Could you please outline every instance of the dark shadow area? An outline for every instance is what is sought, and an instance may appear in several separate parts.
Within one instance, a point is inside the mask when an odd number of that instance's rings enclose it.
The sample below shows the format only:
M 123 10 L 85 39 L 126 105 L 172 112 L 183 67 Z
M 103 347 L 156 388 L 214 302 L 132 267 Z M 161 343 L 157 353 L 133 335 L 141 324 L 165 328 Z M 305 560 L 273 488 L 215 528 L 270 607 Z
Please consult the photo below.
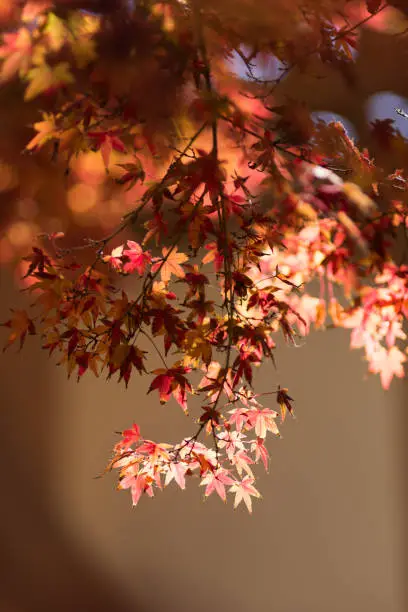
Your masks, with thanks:
M 0 422 L 0 479 L 2 493 L 0 507 L 0 612 L 120 612 L 132 612 L 143 609 L 128 601 L 106 571 L 106 564 L 99 562 L 86 547 L 86 541 L 82 548 L 65 534 L 63 526 L 54 512 L 51 500 L 54 483 L 50 481 L 49 465 L 60 460 L 58 454 L 51 456 L 50 443 L 61 434 L 54 427 L 54 413 L 58 403 L 50 378 L 51 372 L 45 355 L 37 354 L 38 348 L 33 342 L 25 355 L 7 354 L 2 356 L 0 387 L 1 399 Z M 2 300 L 1 317 L 2 322 L 7 312 L 6 306 L 19 299 L 11 277 L 2 270 L 0 277 L 0 291 Z

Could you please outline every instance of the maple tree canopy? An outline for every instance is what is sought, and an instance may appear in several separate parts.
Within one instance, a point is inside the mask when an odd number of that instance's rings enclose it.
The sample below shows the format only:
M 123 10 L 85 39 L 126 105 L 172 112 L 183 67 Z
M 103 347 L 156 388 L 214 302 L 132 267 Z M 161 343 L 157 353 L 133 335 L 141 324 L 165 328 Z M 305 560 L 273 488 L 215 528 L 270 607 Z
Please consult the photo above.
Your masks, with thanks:
M 24 344 L 27 335 L 40 335 L 42 346 L 79 379 L 87 372 L 128 383 L 134 375 L 146 380 L 146 390 L 164 404 L 179 405 L 191 421 L 191 435 L 178 442 L 159 443 L 146 439 L 136 423 L 123 432 L 107 469 L 119 469 L 119 489 L 130 489 L 134 504 L 174 481 L 182 490 L 195 475 L 207 496 L 215 492 L 224 502 L 230 493 L 251 512 L 253 497 L 261 497 L 255 486 L 256 463 L 268 468 L 267 436 L 279 436 L 278 426 L 293 409 L 293 400 L 274 370 L 277 337 L 295 344 L 312 329 L 349 328 L 352 348 L 362 350 L 369 368 L 387 389 L 394 376 L 402 378 L 405 356 L 403 322 L 408 313 L 408 268 L 405 264 L 408 220 L 407 183 L 403 168 L 408 158 L 408 145 L 391 120 L 373 122 L 371 128 L 391 169 L 351 139 L 342 123 L 315 121 L 301 99 L 278 98 L 286 76 L 306 72 L 316 60 L 338 72 L 352 90 L 361 29 L 376 20 L 404 21 L 405 2 L 333 0 L 56 0 L 0 1 L 0 86 L 10 110 L 10 123 L 1 128 L 0 154 L 9 149 L 8 163 L 0 164 L 0 191 L 8 193 L 18 184 L 22 194 L 18 218 L 5 220 L 7 231 L 0 244 L 3 261 L 14 262 L 20 257 L 19 271 L 35 306 L 29 310 L 14 310 L 4 325 L 8 331 L 6 346 Z M 267 393 L 257 393 L 255 373 L 259 367 L 271 369 L 273 385 Z M 14 141 L 27 153 L 17 162 Z M 28 241 L 34 241 L 30 255 L 26 251 Z

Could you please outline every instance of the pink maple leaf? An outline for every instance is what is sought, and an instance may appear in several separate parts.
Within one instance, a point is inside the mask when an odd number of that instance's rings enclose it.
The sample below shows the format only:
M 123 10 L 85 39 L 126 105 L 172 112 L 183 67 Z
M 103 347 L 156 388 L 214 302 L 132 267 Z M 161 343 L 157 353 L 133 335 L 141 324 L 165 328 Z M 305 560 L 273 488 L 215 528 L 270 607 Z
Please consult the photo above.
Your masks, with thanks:
M 256 438 L 258 439 L 251 444 L 251 451 L 255 453 L 255 461 L 257 462 L 261 459 L 264 465 L 266 471 L 268 471 L 269 454 L 267 449 L 264 444 L 264 439 L 260 438 Z
M 124 272 L 128 273 L 132 273 L 136 270 L 141 277 L 144 273 L 147 265 L 151 263 L 152 259 L 150 253 L 147 251 L 143 251 L 142 247 L 136 242 L 128 240 L 127 243 L 128 249 L 124 250 L 123 255 L 130 260 L 126 262 L 123 267 Z
M 226 501 L 226 496 L 225 485 L 233 485 L 235 482 L 228 474 L 227 470 L 220 468 L 215 471 L 210 471 L 206 472 L 206 475 L 202 478 L 201 485 L 206 486 L 205 493 L 205 497 L 209 496 L 215 491 L 224 502 Z
M 130 489 L 131 491 L 133 505 L 136 506 L 138 503 L 142 494 L 146 489 L 146 477 L 143 475 L 138 473 L 138 466 L 131 466 L 127 471 L 126 475 L 121 479 L 119 486 L 120 489 Z
M 246 454 L 245 450 L 240 450 L 232 456 L 230 460 L 235 467 L 239 475 L 241 476 L 244 470 L 250 477 L 254 477 L 252 471 L 249 465 L 254 463 L 250 456 Z
M 376 373 L 380 373 L 381 383 L 384 389 L 388 389 L 394 376 L 401 378 L 404 376 L 404 369 L 402 364 L 406 361 L 406 357 L 395 345 L 388 350 L 381 346 L 370 356 L 370 364 L 369 368 L 370 372 Z
M 248 421 L 251 426 L 255 428 L 255 432 L 258 437 L 264 439 L 266 436 L 268 430 L 279 437 L 279 430 L 276 424 L 275 420 L 278 415 L 278 412 L 268 409 L 262 409 L 254 408 L 249 411 L 248 416 Z
M 241 431 L 243 426 L 247 422 L 248 418 L 248 410 L 244 408 L 237 408 L 228 412 L 232 415 L 227 422 L 230 424 L 235 424 L 236 430 Z
M 166 475 L 165 482 L 165 487 L 174 479 L 181 489 L 185 490 L 185 474 L 188 468 L 188 466 L 180 462 L 176 463 L 172 462 L 169 466 L 169 469 Z
M 250 514 L 252 512 L 252 501 L 251 496 L 258 498 L 262 497 L 258 491 L 257 491 L 253 485 L 254 479 L 246 475 L 241 482 L 235 482 L 230 489 L 230 493 L 235 493 L 234 510 L 243 500 Z

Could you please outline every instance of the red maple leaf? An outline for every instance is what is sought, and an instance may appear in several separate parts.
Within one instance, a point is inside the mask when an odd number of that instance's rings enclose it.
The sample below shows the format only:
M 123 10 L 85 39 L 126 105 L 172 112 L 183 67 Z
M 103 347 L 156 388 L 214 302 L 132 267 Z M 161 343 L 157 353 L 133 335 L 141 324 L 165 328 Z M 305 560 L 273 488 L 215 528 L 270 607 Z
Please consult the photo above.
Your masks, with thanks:
M 127 258 L 123 266 L 123 271 L 126 273 L 131 273 L 136 270 L 141 277 L 144 273 L 147 266 L 151 263 L 152 259 L 151 255 L 149 251 L 143 251 L 142 247 L 136 242 L 128 240 L 127 243 L 128 249 L 123 250 L 123 256 Z
M 168 369 L 160 369 L 153 371 L 157 375 L 152 382 L 149 388 L 148 393 L 154 390 L 158 390 L 161 403 L 166 403 L 172 395 L 183 409 L 186 413 L 187 409 L 187 392 L 191 393 L 192 389 L 190 384 L 185 375 L 191 370 L 182 366 Z

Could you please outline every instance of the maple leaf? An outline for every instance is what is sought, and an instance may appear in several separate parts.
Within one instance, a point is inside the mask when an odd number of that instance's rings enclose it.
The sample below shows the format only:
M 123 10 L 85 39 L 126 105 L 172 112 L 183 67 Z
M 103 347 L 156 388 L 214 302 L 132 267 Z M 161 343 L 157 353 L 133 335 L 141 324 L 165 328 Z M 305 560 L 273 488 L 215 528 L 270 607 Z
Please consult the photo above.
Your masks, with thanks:
M 113 268 L 118 270 L 122 269 L 123 262 L 122 258 L 124 249 L 124 245 L 121 245 L 112 250 L 111 255 L 107 255 L 103 257 L 103 261 L 110 264 Z
M 165 283 L 169 282 L 172 275 L 173 275 L 179 278 L 184 278 L 185 273 L 180 264 L 184 263 L 189 258 L 184 253 L 178 252 L 178 247 L 176 246 L 173 248 L 169 248 L 163 247 L 162 252 L 162 258 L 156 258 L 156 262 L 153 264 L 151 269 L 152 273 L 160 272 L 162 281 Z
M 199 149 L 198 150 L 199 157 L 192 161 L 182 166 L 183 182 L 185 182 L 186 186 L 193 191 L 197 189 L 201 184 L 205 184 L 210 194 L 217 193 L 223 180 L 225 179 L 225 173 L 220 161 L 211 154 Z
M 166 403 L 172 394 L 173 396 L 186 413 L 187 409 L 187 392 L 193 391 L 190 384 L 185 376 L 185 373 L 189 372 L 189 368 L 181 367 L 166 369 L 158 369 L 153 372 L 158 375 L 153 380 L 149 388 L 148 393 L 154 390 L 158 390 L 161 403 Z
M 188 264 L 184 267 L 189 271 L 185 273 L 185 282 L 191 286 L 193 292 L 198 290 L 203 291 L 205 285 L 209 284 L 208 278 L 203 274 L 201 274 L 197 265 L 192 266 Z
M 264 465 L 266 471 L 268 471 L 269 454 L 264 444 L 264 438 L 257 438 L 251 445 L 251 451 L 255 453 L 255 461 L 257 462 L 261 459 Z
M 67 33 L 66 29 L 62 20 L 57 17 L 53 12 L 48 13 L 47 22 L 45 26 L 43 31 L 47 38 L 50 49 L 55 52 L 59 51 L 66 41 Z
M 146 490 L 146 478 L 142 475 L 140 475 L 135 478 L 132 478 L 129 485 L 126 484 L 126 478 L 125 482 L 121 483 L 121 488 L 127 488 L 128 485 L 131 489 L 132 500 L 133 506 L 137 505 L 143 492 Z
M 199 205 L 195 202 L 189 200 L 182 205 L 181 210 L 182 214 L 176 228 L 183 229 L 187 224 L 189 243 L 193 249 L 199 249 L 209 232 L 213 231 L 213 225 L 208 213 L 208 206 L 205 205 L 205 199 L 201 205 Z
M 140 429 L 138 425 L 134 423 L 131 428 L 123 431 L 122 434 L 122 439 L 116 446 L 116 450 L 123 449 L 127 449 L 140 440 L 141 435 L 140 434 Z
M 176 385 L 172 392 L 174 397 L 185 413 L 188 414 L 187 397 L 187 390 L 191 392 L 191 387 L 189 383 L 184 379 L 185 382 L 181 382 L 180 384 Z
M 257 491 L 253 485 L 254 479 L 246 475 L 241 482 L 237 482 L 233 484 L 228 492 L 235 493 L 234 510 L 243 500 L 250 514 L 252 512 L 252 501 L 251 496 L 258 498 L 262 497 L 258 491 Z
M 123 256 L 127 258 L 123 266 L 123 271 L 126 273 L 131 273 L 136 270 L 140 276 L 143 276 L 146 268 L 152 261 L 151 254 L 147 251 L 143 251 L 142 247 L 137 243 L 133 241 L 127 241 L 128 249 L 123 249 Z
M 148 483 L 146 475 L 138 473 L 138 466 L 133 466 L 128 469 L 126 475 L 120 480 L 119 487 L 121 489 L 126 489 L 130 488 L 132 497 L 133 506 L 136 506 L 138 503 L 142 494 L 146 491 L 148 487 Z
M 193 363 L 198 366 L 200 358 L 204 364 L 209 365 L 211 361 L 212 353 L 212 349 L 211 345 L 203 335 L 202 330 L 198 329 L 189 331 L 186 336 L 186 345 L 185 349 L 187 354 L 186 357 L 187 362 L 191 364 Z
M 278 415 L 275 411 L 265 408 L 253 408 L 248 411 L 248 422 L 251 426 L 255 428 L 255 432 L 258 437 L 264 439 L 266 436 L 268 430 L 275 434 L 275 435 L 280 436 L 279 430 L 276 424 L 275 420 Z
M 222 468 L 218 468 L 217 470 L 213 471 L 207 471 L 201 481 L 200 485 L 206 487 L 204 494 L 207 498 L 215 491 L 222 500 L 222 501 L 226 502 L 226 495 L 225 486 L 233 485 L 236 482 L 229 476 L 228 471 Z
M 26 150 L 30 151 L 42 146 L 47 142 L 52 139 L 56 137 L 58 133 L 56 126 L 55 117 L 53 114 L 43 113 L 43 120 L 34 124 L 34 128 L 38 133 L 34 137 L 26 146 Z
M 173 447 L 166 443 L 157 443 L 150 440 L 145 440 L 137 449 L 138 453 L 145 453 L 148 457 L 150 462 L 153 463 L 157 462 L 157 460 L 161 460 L 170 461 L 169 449 Z
M 235 425 L 237 431 L 241 431 L 243 427 L 246 423 L 248 419 L 248 408 L 237 408 L 229 411 L 229 413 L 232 415 L 228 422 Z
M 239 475 L 242 476 L 242 472 L 245 471 L 249 477 L 254 478 L 253 473 L 249 465 L 253 464 L 254 462 L 244 450 L 239 450 L 238 452 L 231 456 L 230 460 L 232 464 L 236 469 Z
M 165 481 L 165 487 L 174 479 L 181 489 L 185 489 L 185 474 L 188 468 L 188 466 L 180 462 L 175 463 L 173 462 L 169 464 L 169 468 L 166 474 Z
M 234 431 L 230 431 L 226 429 L 218 435 L 219 441 L 219 448 L 225 449 L 227 457 L 231 461 L 235 453 L 240 450 L 244 450 L 245 446 L 245 441 L 243 440 L 247 437 L 242 432 Z M 215 422 L 216 424 L 219 420 L 219 416 Z
M 101 132 L 97 132 L 89 131 L 87 135 L 91 138 L 94 143 L 95 149 L 100 151 L 106 170 L 109 166 L 109 163 L 111 154 L 113 150 L 117 151 L 121 153 L 126 153 L 126 148 L 122 140 L 118 137 L 114 131 Z
M 32 254 L 22 259 L 29 262 L 30 262 L 27 272 L 23 278 L 27 278 L 35 273 L 42 275 L 46 274 L 45 273 L 45 268 L 51 266 L 51 261 L 49 257 L 45 254 L 43 250 L 37 247 L 32 247 Z
M 122 343 L 117 343 L 114 347 L 109 362 L 109 376 L 111 376 L 119 370 L 119 381 L 123 379 L 126 385 L 128 385 L 133 367 L 135 367 L 141 375 L 145 371 L 144 360 L 145 356 L 145 352 L 140 350 L 136 346 Z M 118 339 L 119 341 L 122 334 L 120 330 L 120 325 L 115 328 L 118 332 Z M 112 342 L 110 346 L 114 346 Z
M 3 350 L 4 351 L 11 345 L 18 340 L 20 341 L 20 349 L 23 347 L 27 334 L 33 335 L 37 334 L 33 320 L 28 317 L 27 313 L 23 310 L 12 311 L 12 315 L 11 319 L 0 325 L 10 328 L 11 330 L 8 340 Z
M 281 410 L 281 417 L 282 423 L 285 419 L 286 413 L 287 410 L 291 414 L 293 414 L 293 408 L 292 404 L 293 400 L 287 393 L 288 389 L 279 387 L 277 394 L 277 402 L 280 406 Z
M 155 281 L 153 284 L 151 293 L 153 298 L 159 301 L 162 305 L 164 299 L 171 300 L 175 300 L 176 296 L 173 292 L 168 290 L 167 285 L 161 281 Z
M 98 367 L 99 362 L 100 363 L 101 359 L 99 355 L 95 355 L 89 352 L 84 352 L 75 354 L 75 362 L 78 367 L 77 381 L 78 379 L 78 382 L 89 368 L 96 376 L 99 376 Z
M 254 352 L 247 351 L 242 349 L 233 364 L 236 369 L 235 374 L 233 381 L 233 386 L 235 386 L 244 375 L 249 384 L 251 384 L 253 375 L 252 370 L 251 364 L 259 364 L 259 359 Z
M 135 157 L 136 161 L 132 163 L 116 164 L 121 168 L 125 170 L 125 173 L 121 177 L 117 179 L 117 182 L 122 185 L 126 184 L 127 185 L 126 189 L 129 190 L 139 181 L 143 184 L 145 177 L 145 172 L 142 165 L 141 161 Z
M 384 389 L 388 389 L 394 376 L 401 378 L 404 376 L 404 369 L 402 364 L 406 361 L 406 357 L 398 348 L 394 346 L 387 350 L 384 347 L 380 346 L 369 357 L 369 371 L 375 373 L 380 373 L 381 382 Z
M 25 91 L 24 100 L 29 101 L 41 94 L 56 89 L 74 82 L 74 78 L 70 71 L 69 64 L 66 62 L 61 62 L 51 68 L 46 62 L 29 70 L 27 77 L 29 84 Z
M 148 230 L 143 241 L 143 244 L 147 243 L 151 238 L 155 237 L 157 246 L 159 244 L 162 238 L 168 235 L 168 222 L 164 220 L 164 215 L 160 212 L 155 212 L 150 220 L 146 222 L 145 226 Z

